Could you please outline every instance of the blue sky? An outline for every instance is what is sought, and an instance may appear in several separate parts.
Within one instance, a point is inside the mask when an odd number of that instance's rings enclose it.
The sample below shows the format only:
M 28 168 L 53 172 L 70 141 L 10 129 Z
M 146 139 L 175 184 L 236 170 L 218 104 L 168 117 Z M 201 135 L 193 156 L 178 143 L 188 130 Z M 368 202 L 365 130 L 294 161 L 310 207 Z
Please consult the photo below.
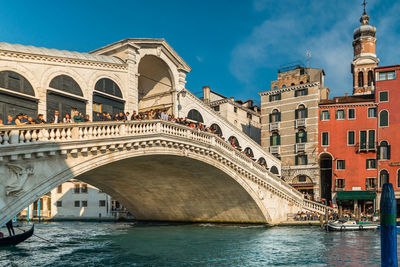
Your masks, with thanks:
M 214 90 L 228 96 L 245 99 L 252 98 L 259 101 L 258 92 L 266 90 L 272 80 L 276 79 L 277 71 L 280 65 L 299 60 L 305 61 L 307 51 L 311 51 L 311 67 L 323 68 L 326 73 L 326 84 L 331 88 L 331 97 L 352 92 L 350 65 L 352 58 L 352 32 L 359 24 L 359 18 L 362 13 L 361 0 L 273 0 L 254 0 L 242 1 L 238 0 L 166 1 L 124 1 L 120 0 L 110 1 L 101 0 L 93 1 L 72 0 L 68 1 L 27 1 L 3 1 L 0 24 L 0 41 L 84 52 L 90 51 L 110 43 L 126 38 L 164 38 L 183 58 L 192 67 L 192 71 L 187 77 L 187 88 L 195 93 L 200 92 L 203 85 L 209 85 Z M 369 0 L 367 11 L 371 18 L 369 23 L 377 27 L 377 53 L 383 65 L 400 64 L 400 1 L 378 0 Z

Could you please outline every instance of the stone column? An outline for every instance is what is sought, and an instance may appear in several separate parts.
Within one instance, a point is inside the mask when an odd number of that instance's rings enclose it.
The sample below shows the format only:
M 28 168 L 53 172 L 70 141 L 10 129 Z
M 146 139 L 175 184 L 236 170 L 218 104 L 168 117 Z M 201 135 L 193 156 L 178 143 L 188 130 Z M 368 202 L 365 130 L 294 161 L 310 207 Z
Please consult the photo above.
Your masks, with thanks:
M 125 92 L 127 96 L 126 101 L 125 107 L 125 111 L 132 113 L 134 111 L 138 112 L 138 75 L 139 77 L 138 67 L 140 59 L 138 52 L 139 47 L 132 46 L 126 51 L 127 55 L 128 72 L 127 79 L 127 89 Z
M 172 98 L 173 100 L 173 114 L 175 117 L 179 117 L 179 113 L 178 106 L 180 101 L 178 101 L 178 93 L 182 91 L 185 87 L 186 81 L 186 72 L 182 70 L 177 70 L 179 71 L 178 73 L 177 86 L 173 92 Z
M 47 90 L 42 88 L 37 88 L 39 101 L 38 104 L 38 114 L 42 114 L 44 115 L 44 119 L 47 120 Z

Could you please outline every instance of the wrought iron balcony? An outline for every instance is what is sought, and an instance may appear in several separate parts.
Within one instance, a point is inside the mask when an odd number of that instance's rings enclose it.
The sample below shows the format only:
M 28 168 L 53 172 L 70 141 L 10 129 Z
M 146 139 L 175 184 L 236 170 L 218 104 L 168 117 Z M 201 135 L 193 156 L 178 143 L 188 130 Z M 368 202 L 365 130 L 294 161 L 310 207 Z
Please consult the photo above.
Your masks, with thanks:
M 306 127 L 306 119 L 304 118 L 300 119 L 296 119 L 295 122 L 295 128 Z
M 279 130 L 280 124 L 279 122 L 271 122 L 269 125 L 269 131 Z
M 296 143 L 295 146 L 295 153 L 304 152 L 305 152 L 305 143 Z
M 280 154 L 280 146 L 270 146 L 270 153 L 275 154 Z

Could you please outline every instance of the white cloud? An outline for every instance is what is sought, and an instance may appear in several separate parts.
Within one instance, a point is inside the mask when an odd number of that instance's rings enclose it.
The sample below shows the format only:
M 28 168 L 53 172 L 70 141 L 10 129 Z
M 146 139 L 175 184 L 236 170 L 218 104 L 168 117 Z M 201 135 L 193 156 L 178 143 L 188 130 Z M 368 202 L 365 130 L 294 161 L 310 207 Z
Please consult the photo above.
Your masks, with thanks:
M 204 62 L 203 61 L 203 58 L 200 56 L 196 56 L 196 60 L 200 63 Z
M 259 25 L 253 28 L 251 34 L 234 48 L 231 55 L 230 70 L 233 75 L 248 88 L 255 90 L 254 79 L 259 77 L 261 69 L 277 70 L 280 65 L 299 59 L 304 60 L 306 51 L 312 51 L 311 67 L 323 68 L 326 73 L 326 81 L 331 90 L 331 95 L 342 95 L 346 92 L 352 93 L 352 81 L 350 67 L 353 55 L 352 46 L 353 30 L 359 26 L 359 19 L 362 13 L 362 7 L 356 2 L 349 3 L 345 1 L 337 3 L 336 1 L 303 1 L 303 5 L 296 6 L 290 5 L 294 2 L 282 0 L 275 8 L 278 12 L 271 15 Z M 376 18 L 371 15 L 371 23 L 377 26 L 378 36 L 377 54 L 383 58 L 389 53 L 390 57 L 396 54 L 395 59 L 400 64 L 399 38 L 400 34 L 394 25 L 399 25 L 400 2 L 390 6 L 390 10 L 384 11 L 382 15 Z M 254 0 L 254 7 L 257 11 L 267 8 L 268 0 Z M 377 0 L 369 0 L 368 10 L 374 11 L 374 6 L 377 6 Z M 263 88 L 258 88 L 259 91 L 264 90 L 270 81 L 265 81 Z M 382 64 L 387 65 L 386 61 Z

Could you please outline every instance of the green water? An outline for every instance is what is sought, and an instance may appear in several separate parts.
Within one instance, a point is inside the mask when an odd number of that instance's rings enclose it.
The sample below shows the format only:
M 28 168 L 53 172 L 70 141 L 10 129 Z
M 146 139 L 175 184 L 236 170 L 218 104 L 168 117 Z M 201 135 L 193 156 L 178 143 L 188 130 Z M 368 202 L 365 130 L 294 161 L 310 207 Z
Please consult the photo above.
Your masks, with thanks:
M 262 226 L 225 226 L 208 224 L 194 225 L 160 225 L 125 223 L 93 223 L 62 222 L 58 223 L 36 224 L 35 234 L 52 242 L 46 242 L 34 236 L 16 247 L 0 249 L 0 266 L 7 266 L 380 266 L 380 242 L 379 231 L 325 233 L 318 227 L 274 227 L 270 228 Z

